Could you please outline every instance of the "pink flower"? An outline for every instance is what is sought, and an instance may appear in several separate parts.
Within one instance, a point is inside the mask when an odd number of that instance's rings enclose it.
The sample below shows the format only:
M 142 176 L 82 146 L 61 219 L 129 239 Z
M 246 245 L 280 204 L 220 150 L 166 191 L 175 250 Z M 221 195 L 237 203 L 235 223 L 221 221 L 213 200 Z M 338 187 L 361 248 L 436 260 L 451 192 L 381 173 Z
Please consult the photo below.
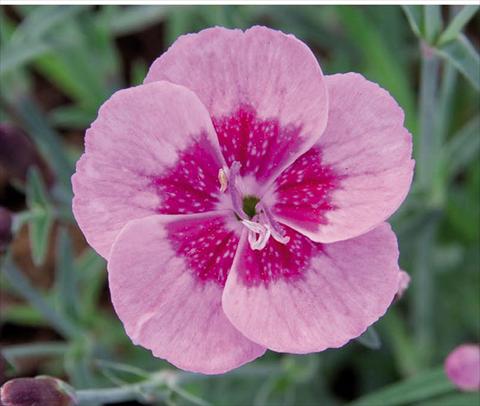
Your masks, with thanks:
M 480 391 L 480 346 L 475 344 L 463 344 L 456 348 L 450 353 L 445 362 L 445 371 L 449 379 L 460 389 L 466 391 Z
M 307 353 L 341 346 L 357 336 L 384 314 L 398 290 L 400 275 L 396 237 L 385 220 L 399 207 L 410 187 L 414 164 L 411 158 L 412 138 L 403 125 L 404 114 L 393 98 L 379 86 L 354 73 L 324 76 L 310 48 L 292 36 L 260 26 L 245 31 L 214 28 L 179 38 L 152 66 L 143 85 L 117 92 L 101 107 L 98 117 L 86 134 L 86 152 L 80 159 L 73 179 L 75 216 L 89 243 L 108 260 L 109 284 L 114 307 L 132 341 L 183 369 L 205 373 L 223 373 L 261 356 L 267 348 L 278 352 Z

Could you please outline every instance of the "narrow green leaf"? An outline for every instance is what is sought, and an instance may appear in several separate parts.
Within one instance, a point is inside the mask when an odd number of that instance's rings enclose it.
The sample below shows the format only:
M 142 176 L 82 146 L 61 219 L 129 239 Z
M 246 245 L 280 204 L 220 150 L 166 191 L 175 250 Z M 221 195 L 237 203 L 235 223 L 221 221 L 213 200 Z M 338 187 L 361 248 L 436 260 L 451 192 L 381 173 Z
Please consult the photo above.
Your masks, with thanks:
M 453 384 L 449 381 L 444 372 L 440 366 L 438 369 L 427 371 L 417 375 L 405 381 L 388 386 L 373 393 L 365 396 L 351 403 L 351 406 L 391 406 L 408 405 L 451 392 L 455 389 Z
M 368 348 L 373 350 L 377 350 L 381 348 L 381 340 L 378 333 L 375 328 L 371 326 L 359 337 L 355 340 L 357 341 L 361 344 Z
M 42 209 L 46 209 L 49 207 L 50 203 L 46 189 L 45 185 L 39 171 L 36 167 L 32 167 L 27 175 L 26 195 L 27 199 L 27 206 L 32 210 L 38 207 Z
M 410 26 L 412 30 L 417 37 L 421 38 L 423 34 L 423 6 L 417 5 L 401 5 L 402 8 L 406 16 Z
M 458 393 L 451 395 L 438 398 L 428 401 L 419 403 L 419 406 L 478 406 L 480 403 L 480 392 L 474 392 L 472 393 Z
M 19 67 L 46 53 L 51 49 L 51 45 L 43 42 L 35 42 L 37 43 L 32 43 L 27 46 L 19 46 L 15 48 L 15 51 L 12 51 L 9 46 L 3 47 L 0 51 L 0 75 L 3 75 L 18 68 Z
M 425 35 L 424 39 L 430 44 L 434 44 L 440 33 L 442 29 L 442 19 L 440 7 L 439 5 L 424 5 L 424 25 L 425 29 L 424 33 Z
M 7 257 L 1 269 L 8 281 L 21 297 L 22 297 L 44 317 L 58 332 L 66 337 L 75 337 L 78 333 L 77 327 L 67 319 L 53 309 L 53 307 L 46 300 L 42 294 L 38 291 L 34 287 L 12 261 L 11 258 Z
M 57 235 L 56 254 L 56 290 L 58 306 L 65 315 L 73 320 L 77 319 L 79 304 L 76 274 L 74 266 L 74 256 L 72 242 L 67 230 L 62 227 Z
M 35 327 L 43 326 L 47 325 L 44 318 L 42 316 L 38 311 L 27 304 L 10 304 L 7 306 L 3 306 L 0 315 L 0 320 L 3 322 L 9 322 L 17 324 Z
M 480 57 L 476 50 L 466 37 L 462 34 L 460 34 L 457 39 L 449 42 L 438 48 L 434 48 L 436 52 L 450 63 L 457 68 L 459 72 L 467 78 L 477 91 L 480 90 Z
M 462 128 L 458 133 L 454 135 L 444 148 L 444 156 L 449 168 L 449 176 L 451 180 L 463 170 L 469 166 L 472 161 L 478 158 L 480 151 L 480 117 L 477 115 Z
M 63 24 L 80 13 L 92 6 L 85 5 L 71 5 L 67 7 L 62 5 L 58 6 L 38 6 L 33 8 L 18 27 L 12 39 L 15 45 L 24 44 L 29 41 L 38 39 L 54 28 L 59 24 Z
M 0 75 L 10 72 L 44 54 L 57 46 L 66 45 L 62 38 L 46 38 L 45 35 L 51 31 L 60 23 L 65 24 L 88 6 L 39 6 L 34 8 L 32 12 L 28 14 L 9 39 L 9 41 L 3 44 L 0 50 Z
M 115 35 L 125 35 L 144 29 L 149 26 L 164 20 L 170 8 L 165 6 L 157 5 L 148 5 L 132 6 L 133 5 L 125 7 L 111 6 L 102 9 L 103 13 L 99 18 L 111 33 Z
M 67 159 L 64 148 L 59 135 L 49 125 L 45 117 L 39 108 L 35 101 L 25 96 L 20 99 L 14 107 L 16 112 L 22 121 L 27 132 L 31 137 L 47 162 L 49 163 L 54 170 L 57 177 L 67 194 L 71 195 L 71 184 L 70 179 L 73 172 L 73 166 Z
M 476 5 L 465 5 L 462 9 L 454 18 L 448 26 L 446 30 L 442 33 L 438 41 L 438 46 L 442 45 L 457 38 L 465 26 L 473 17 L 479 8 L 480 6 Z
M 53 224 L 53 216 L 51 211 L 50 204 L 43 181 L 37 169 L 33 167 L 27 175 L 27 183 L 26 188 L 27 200 L 27 204 L 32 214 L 29 219 L 29 233 L 32 258 L 35 265 L 39 266 L 44 262 L 48 246 L 50 231 Z
M 365 68 L 370 74 L 368 78 L 377 82 L 388 90 L 396 99 L 405 111 L 406 125 L 412 133 L 416 133 L 417 122 L 416 121 L 416 108 L 415 98 L 409 78 L 399 62 L 396 54 L 390 46 L 384 42 L 384 38 L 377 28 L 366 16 L 362 8 L 347 6 L 338 6 L 336 10 L 340 19 L 352 42 L 362 50 L 362 54 L 364 58 Z
M 96 115 L 96 111 L 92 109 L 83 108 L 76 105 L 69 105 L 67 106 L 61 106 L 51 111 L 49 115 L 49 120 L 52 125 L 58 127 L 66 128 L 85 129 L 94 119 Z
M 68 347 L 66 343 L 60 342 L 41 342 L 43 343 L 38 343 L 15 345 L 5 346 L 1 349 L 1 353 L 5 358 L 10 363 L 15 366 L 16 364 L 16 360 L 20 358 L 39 357 L 62 355 L 64 354 Z
M 76 261 L 75 266 L 75 272 L 79 279 L 79 282 L 82 294 L 82 305 L 80 310 L 83 318 L 89 319 L 95 315 L 99 298 L 106 279 L 106 261 L 91 249 L 87 248 Z

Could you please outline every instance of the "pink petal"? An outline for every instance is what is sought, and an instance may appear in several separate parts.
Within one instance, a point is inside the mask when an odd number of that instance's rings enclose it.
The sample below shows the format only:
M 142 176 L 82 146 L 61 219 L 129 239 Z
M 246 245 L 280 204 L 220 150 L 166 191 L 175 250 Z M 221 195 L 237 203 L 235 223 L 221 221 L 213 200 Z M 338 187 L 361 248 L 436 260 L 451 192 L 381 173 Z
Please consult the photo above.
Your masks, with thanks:
M 213 120 L 225 158 L 229 166 L 236 160 L 242 164 L 242 175 L 254 174 L 260 184 L 265 184 L 302 153 L 308 150 L 322 133 L 326 125 L 328 97 L 322 72 L 313 54 L 306 45 L 292 36 L 263 27 L 254 27 L 244 32 L 217 27 L 180 37 L 152 66 L 145 81 L 166 80 L 183 85 L 193 90 L 207 107 Z
M 175 216 L 157 215 L 129 222 L 121 232 L 113 245 L 108 265 L 111 296 L 115 309 L 132 341 L 151 350 L 155 356 L 165 359 L 181 369 L 209 374 L 226 372 L 256 358 L 264 353 L 265 349 L 251 342 L 233 327 L 224 314 L 220 304 L 225 277 L 231 266 L 238 239 L 237 232 L 229 228 L 227 219 L 216 213 L 205 213 L 195 215 Z
M 350 73 L 326 77 L 330 106 L 327 128 L 315 147 L 302 156 L 277 179 L 273 194 L 277 202 L 273 210 L 278 220 L 294 228 L 314 240 L 321 242 L 333 242 L 358 236 L 374 228 L 394 213 L 407 195 L 412 180 L 414 163 L 411 159 L 412 142 L 411 136 L 403 125 L 404 113 L 388 92 L 357 74 Z
M 98 117 L 86 134 L 86 151 L 77 164 L 77 170 L 72 179 L 74 193 L 73 208 L 75 217 L 87 240 L 101 255 L 107 258 L 113 241 L 120 230 L 128 221 L 157 213 L 174 214 L 210 211 L 216 206 L 219 189 L 218 170 L 224 165 L 209 115 L 195 94 L 183 87 L 165 82 L 159 82 L 118 91 L 101 107 Z
M 466 391 L 480 391 L 480 346 L 475 344 L 462 344 L 450 353 L 445 362 L 445 370 L 448 377 L 459 389 Z
M 314 242 L 289 228 L 288 233 L 290 240 L 285 246 L 271 240 L 263 251 L 251 251 L 243 236 L 224 290 L 223 299 L 223 308 L 230 321 L 249 339 L 275 351 L 295 353 L 305 353 L 319 351 L 332 347 L 340 347 L 350 340 L 360 335 L 387 310 L 398 288 L 398 251 L 396 237 L 386 222 L 368 233 L 354 239 L 325 245 Z

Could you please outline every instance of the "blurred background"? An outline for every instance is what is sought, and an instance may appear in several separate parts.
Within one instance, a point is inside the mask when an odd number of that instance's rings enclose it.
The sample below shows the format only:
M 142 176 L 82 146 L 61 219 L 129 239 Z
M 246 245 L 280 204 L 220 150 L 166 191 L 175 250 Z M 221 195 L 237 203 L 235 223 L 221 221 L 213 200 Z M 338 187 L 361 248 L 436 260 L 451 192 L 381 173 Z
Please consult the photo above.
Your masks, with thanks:
M 480 43 L 480 17 L 476 6 L 113 6 L 0 6 L 0 250 L 2 254 L 0 330 L 1 339 L 0 384 L 8 379 L 45 374 L 61 378 L 79 390 L 79 399 L 86 404 L 131 404 L 300 405 L 410 405 L 479 406 L 479 393 L 458 393 L 441 370 L 445 358 L 457 344 L 480 341 L 480 65 L 478 50 Z M 413 135 L 417 174 L 410 195 L 391 221 L 399 239 L 401 267 L 413 278 L 409 289 L 365 335 L 342 348 L 303 356 L 268 353 L 263 358 L 223 376 L 205 377 L 183 373 L 130 342 L 113 311 L 106 284 L 105 262 L 87 245 L 72 216 L 70 176 L 83 149 L 84 131 L 95 118 L 98 108 L 115 90 L 142 83 L 150 63 L 168 48 L 179 35 L 215 25 L 244 28 L 257 24 L 265 25 L 297 36 L 313 50 L 326 74 L 355 71 L 380 84 L 395 97 L 406 113 L 406 125 Z M 84 391 L 97 388 L 118 388 L 114 391 Z

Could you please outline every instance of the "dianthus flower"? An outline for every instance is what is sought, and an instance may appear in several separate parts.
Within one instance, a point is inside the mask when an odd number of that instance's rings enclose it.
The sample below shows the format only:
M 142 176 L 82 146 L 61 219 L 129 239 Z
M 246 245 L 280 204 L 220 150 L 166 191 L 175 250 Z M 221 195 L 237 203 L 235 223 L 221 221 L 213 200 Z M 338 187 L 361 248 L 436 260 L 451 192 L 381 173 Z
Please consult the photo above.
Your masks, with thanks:
M 151 67 L 143 85 L 116 92 L 100 109 L 98 117 L 86 134 L 85 149 L 73 178 L 75 216 L 89 244 L 108 260 L 109 285 L 113 304 L 131 340 L 183 369 L 205 373 L 223 373 L 261 356 L 267 348 L 278 352 L 307 353 L 341 346 L 361 334 L 387 310 L 399 287 L 398 251 L 396 237 L 385 220 L 398 208 L 409 190 L 414 166 L 411 157 L 411 136 L 403 126 L 404 114 L 393 98 L 379 86 L 354 73 L 325 76 L 310 49 L 295 37 L 263 27 L 254 27 L 246 31 L 215 28 L 180 37 Z

